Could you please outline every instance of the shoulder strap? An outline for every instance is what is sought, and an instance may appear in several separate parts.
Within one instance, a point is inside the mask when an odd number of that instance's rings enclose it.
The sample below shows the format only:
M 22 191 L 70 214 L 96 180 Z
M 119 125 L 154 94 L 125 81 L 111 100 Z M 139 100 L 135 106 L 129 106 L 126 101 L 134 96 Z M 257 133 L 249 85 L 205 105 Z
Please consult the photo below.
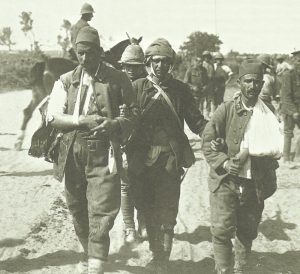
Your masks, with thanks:
M 181 121 L 171 101 L 167 95 L 162 88 L 153 81 L 150 76 L 147 76 L 148 80 L 151 81 L 151 82 L 158 92 L 159 95 L 163 95 L 162 96 L 170 108 L 177 120 L 179 127 L 183 130 L 182 122 Z

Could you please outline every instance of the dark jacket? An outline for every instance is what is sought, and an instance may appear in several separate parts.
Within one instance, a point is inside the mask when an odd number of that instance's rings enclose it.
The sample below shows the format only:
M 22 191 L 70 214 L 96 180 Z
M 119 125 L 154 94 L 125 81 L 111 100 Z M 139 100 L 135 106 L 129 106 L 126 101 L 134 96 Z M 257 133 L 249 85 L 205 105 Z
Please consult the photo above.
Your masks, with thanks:
M 251 117 L 252 112 L 245 109 L 241 101 L 241 97 L 237 96 L 233 100 L 223 103 L 218 107 L 213 116 L 206 126 L 203 135 L 203 153 L 210 167 L 208 182 L 210 191 L 215 192 L 218 188 L 223 180 L 225 178 L 229 175 L 223 167 L 223 163 L 227 160 L 235 156 L 240 150 L 240 146 L 248 123 Z M 269 197 L 275 189 L 272 190 L 262 189 L 266 187 L 266 183 L 276 185 L 276 178 L 275 169 L 279 167 L 277 161 L 269 157 L 251 157 L 251 172 L 252 178 L 255 182 L 257 190 L 258 196 L 261 199 Z M 210 142 L 220 137 L 224 139 L 226 144 L 226 147 L 224 151 L 212 151 Z
M 157 91 L 151 82 L 146 78 L 139 79 L 133 82 L 133 88 L 137 95 L 137 102 L 142 114 L 140 122 L 132 141 L 134 149 L 129 161 L 128 160 L 129 169 L 135 173 L 139 173 L 143 169 L 146 155 L 154 138 L 158 136 L 153 136 L 153 129 L 160 125 L 167 134 L 167 141 L 172 148 L 175 155 L 177 169 L 193 163 L 195 159 L 187 138 L 182 129 L 185 121 L 191 130 L 196 134 L 201 135 L 207 121 L 204 118 L 198 108 L 194 99 L 191 94 L 187 85 L 180 81 L 170 77 L 167 81 L 159 85 L 169 97 L 179 117 L 181 126 L 173 113 L 170 108 L 162 97 L 156 100 L 146 114 L 144 111 L 152 100 Z
M 186 72 L 184 79 L 184 82 L 188 84 L 194 92 L 199 93 L 197 94 L 202 93 L 202 90 L 207 83 L 208 81 L 208 77 L 207 72 L 205 68 L 201 66 L 191 66 Z
M 113 119 L 117 119 L 120 125 L 121 130 L 112 136 L 110 138 L 111 143 L 116 144 L 115 148 L 118 149 L 119 144 L 124 143 L 130 135 L 136 121 L 135 111 L 136 107 L 136 98 L 133 92 L 131 83 L 126 74 L 108 66 L 102 63 L 98 74 L 94 77 L 95 81 L 95 88 L 96 100 L 100 108 L 101 113 L 99 115 Z M 67 107 L 66 113 L 72 115 L 74 111 L 75 104 L 79 87 L 82 68 L 83 67 L 79 66 L 74 70 L 63 75 L 60 78 L 64 85 L 64 88 L 67 93 Z M 62 180 L 69 151 L 75 137 L 77 131 L 74 130 L 69 132 L 64 133 L 63 137 L 60 143 L 60 149 L 58 163 L 55 167 L 55 176 L 58 180 Z M 119 105 L 126 104 L 131 114 L 125 118 L 123 117 L 119 117 Z
M 296 70 L 292 70 L 294 71 L 285 71 L 282 76 L 281 97 L 281 112 L 284 114 L 293 115 L 293 113 L 300 112 L 300 72 Z

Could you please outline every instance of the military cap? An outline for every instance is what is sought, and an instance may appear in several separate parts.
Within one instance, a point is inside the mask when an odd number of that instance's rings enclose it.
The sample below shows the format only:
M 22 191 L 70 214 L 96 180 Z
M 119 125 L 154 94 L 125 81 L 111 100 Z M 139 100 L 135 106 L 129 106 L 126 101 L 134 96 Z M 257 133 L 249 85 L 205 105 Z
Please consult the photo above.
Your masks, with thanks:
M 150 46 L 146 49 L 145 53 L 145 57 L 154 56 L 156 55 L 168 57 L 172 59 L 175 59 L 176 54 L 174 50 L 172 48 L 170 44 L 166 39 L 162 38 L 159 38 L 150 44 Z
M 214 57 L 214 59 L 224 59 L 224 57 L 222 53 L 218 52 L 217 52 Z
M 88 42 L 93 44 L 99 47 L 100 47 L 100 40 L 99 35 L 96 29 L 92 27 L 88 26 L 81 28 L 76 38 L 76 44 L 80 43 L 81 42 Z
M 211 53 L 208 51 L 204 51 L 202 54 L 202 56 L 208 56 L 212 57 Z
M 271 56 L 268 54 L 262 54 L 258 56 L 257 59 L 257 60 L 263 64 L 264 64 L 268 67 L 271 68 L 273 67 L 272 62 Z
M 239 73 L 238 77 L 240 78 L 245 75 L 248 74 L 256 74 L 263 78 L 263 69 L 262 64 L 252 59 L 247 59 L 249 60 L 245 60 L 241 65 L 239 69 Z
M 285 59 L 284 55 L 280 54 L 276 56 L 276 60 L 284 60 Z

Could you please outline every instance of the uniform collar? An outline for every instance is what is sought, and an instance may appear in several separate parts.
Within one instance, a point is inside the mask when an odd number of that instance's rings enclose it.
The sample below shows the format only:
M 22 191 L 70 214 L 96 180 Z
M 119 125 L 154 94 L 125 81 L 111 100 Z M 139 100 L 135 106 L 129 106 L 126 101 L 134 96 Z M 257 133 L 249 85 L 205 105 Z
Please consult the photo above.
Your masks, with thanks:
M 237 113 L 239 114 L 245 112 L 250 111 L 246 109 L 242 101 L 241 97 L 241 93 L 239 93 L 241 92 L 237 93 L 234 97 L 235 108 Z
M 107 67 L 104 63 L 100 63 L 100 64 L 95 76 L 91 78 L 93 78 L 96 81 L 100 82 L 104 82 L 106 78 L 107 72 Z M 81 74 L 83 69 L 81 65 L 78 65 L 75 69 L 72 76 L 72 84 L 76 86 L 77 85 L 79 85 L 81 77 Z

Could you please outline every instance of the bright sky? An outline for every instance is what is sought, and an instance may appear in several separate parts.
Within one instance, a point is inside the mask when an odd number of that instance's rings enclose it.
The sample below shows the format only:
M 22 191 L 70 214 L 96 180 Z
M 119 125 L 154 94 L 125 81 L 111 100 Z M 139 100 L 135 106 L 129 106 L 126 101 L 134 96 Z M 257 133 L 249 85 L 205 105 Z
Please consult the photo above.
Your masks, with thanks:
M 195 31 L 199 31 L 218 34 L 223 43 L 221 50 L 224 54 L 232 49 L 240 52 L 269 53 L 289 53 L 295 48 L 300 48 L 300 0 L 175 0 L 85 0 L 93 6 L 96 12 L 91 23 L 105 39 L 103 43 L 105 49 L 117 42 L 126 38 L 126 32 L 135 37 L 144 36 L 141 45 L 145 49 L 154 39 L 164 36 L 173 46 L 177 51 L 189 34 Z M 13 31 L 12 40 L 18 44 L 13 48 L 29 49 L 29 43 L 21 30 L 19 14 L 23 11 L 32 12 L 33 28 L 36 38 L 42 44 L 42 49 L 54 49 L 58 48 L 56 36 L 61 32 L 60 27 L 64 19 L 68 19 L 73 24 L 80 18 L 79 12 L 84 0 L 0 0 L 0 28 L 10 26 Z M 109 37 L 113 37 L 113 42 L 109 42 Z

